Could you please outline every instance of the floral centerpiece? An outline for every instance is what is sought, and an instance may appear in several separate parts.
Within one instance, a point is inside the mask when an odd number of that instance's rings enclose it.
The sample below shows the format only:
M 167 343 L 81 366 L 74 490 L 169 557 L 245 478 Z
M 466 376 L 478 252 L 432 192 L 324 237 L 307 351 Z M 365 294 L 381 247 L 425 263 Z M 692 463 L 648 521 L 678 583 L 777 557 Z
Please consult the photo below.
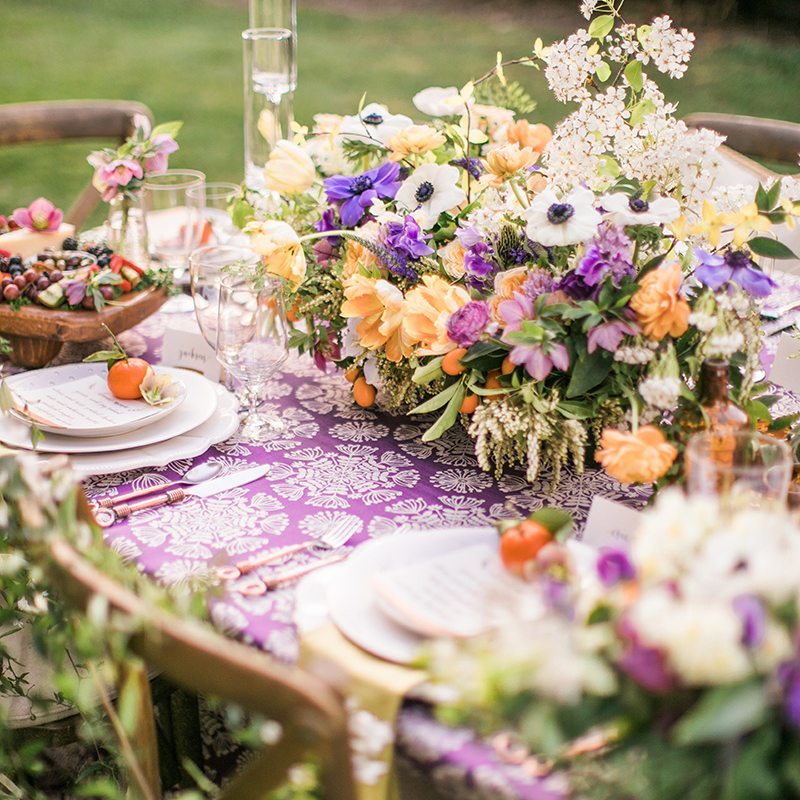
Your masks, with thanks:
M 551 544 L 539 552 L 533 573 L 543 586 L 546 610 L 539 619 L 466 644 L 440 643 L 432 650 L 432 667 L 447 688 L 450 704 L 443 714 L 449 719 L 470 719 L 488 732 L 512 727 L 537 756 L 526 765 L 541 774 L 566 767 L 575 796 L 611 798 L 786 798 L 800 795 L 800 774 L 796 768 L 800 751 L 800 604 L 800 531 L 785 511 L 744 509 L 729 519 L 723 518 L 715 500 L 685 497 L 678 489 L 667 489 L 645 516 L 628 554 L 619 550 L 602 550 L 590 570 L 576 568 L 578 552 L 563 544 Z
M 793 256 L 768 233 L 774 224 L 793 220 L 799 207 L 783 195 L 780 183 L 756 190 L 713 188 L 721 137 L 708 130 L 688 130 L 644 67 L 679 79 L 686 70 L 695 37 L 663 17 L 638 27 L 622 20 L 620 2 L 602 0 L 581 5 L 590 25 L 546 49 L 538 40 L 532 54 L 497 66 L 461 89 L 433 87 L 416 94 L 414 104 L 428 119 L 424 124 L 372 102 L 351 116 L 318 115 L 313 130 L 298 129 L 295 141 L 279 142 L 264 169 L 269 195 L 240 203 L 236 211 L 268 269 L 292 283 L 292 317 L 304 319 L 291 343 L 348 371 L 356 401 L 369 406 L 380 389 L 383 406 L 405 413 L 438 415 L 424 437 L 431 440 L 459 421 L 466 426 L 484 470 L 524 465 L 531 480 L 549 463 L 557 480 L 561 467 L 570 461 L 581 471 L 587 449 L 598 443 L 597 458 L 610 474 L 623 481 L 657 481 L 674 466 L 680 426 L 666 424 L 681 404 L 696 403 L 692 388 L 702 359 L 724 356 L 742 369 L 735 390 L 746 404 L 760 349 L 758 304 L 775 286 L 759 259 Z M 579 104 L 553 131 L 525 118 L 536 105 L 504 72 L 511 62 L 541 69 L 557 100 Z
M 93 184 L 105 202 L 110 203 L 110 210 L 107 231 L 108 244 L 122 256 L 140 264 L 144 263 L 147 255 L 147 234 L 141 203 L 141 189 L 148 174 L 160 173 L 167 169 L 169 156 L 180 148 L 175 139 L 182 125 L 181 121 L 164 123 L 153 128 L 148 117 L 137 113 L 133 119 L 133 132 L 117 149 L 107 148 L 93 152 L 86 158 L 94 169 Z

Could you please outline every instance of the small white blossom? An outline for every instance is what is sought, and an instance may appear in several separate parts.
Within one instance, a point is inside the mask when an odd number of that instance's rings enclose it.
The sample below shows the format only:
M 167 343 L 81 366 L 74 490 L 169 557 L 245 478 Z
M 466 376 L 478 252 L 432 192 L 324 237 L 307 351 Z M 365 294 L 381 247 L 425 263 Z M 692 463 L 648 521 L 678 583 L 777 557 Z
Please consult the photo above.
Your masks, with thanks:
M 673 28 L 671 19 L 667 15 L 654 19 L 649 31 L 642 39 L 644 54 L 642 59 L 646 64 L 651 59 L 659 71 L 668 75 L 672 78 L 681 78 L 686 71 L 694 45 L 695 35 L 684 28 L 679 31 Z
M 555 43 L 549 49 L 545 74 L 549 88 L 560 102 L 582 101 L 590 97 L 586 84 L 600 64 L 603 58 L 596 52 L 590 52 L 591 38 L 586 30 L 580 29 L 566 39 Z
M 638 391 L 648 405 L 661 410 L 671 410 L 676 407 L 681 389 L 681 381 L 676 377 L 657 377 L 653 376 L 639 383 Z
M 708 353 L 713 356 L 723 358 L 730 358 L 744 346 L 744 336 L 740 331 L 735 331 L 730 333 L 714 335 L 709 339 L 707 347 Z
M 614 360 L 618 362 L 633 365 L 641 365 L 649 363 L 654 358 L 654 353 L 649 347 L 635 346 L 624 346 L 617 349 L 614 354 Z
M 689 314 L 688 320 L 689 324 L 695 327 L 702 332 L 707 333 L 713 330 L 717 326 L 718 318 L 714 315 L 698 311 L 695 311 Z
M 582 0 L 580 8 L 580 13 L 588 20 L 590 19 L 594 12 L 598 2 L 598 0 Z

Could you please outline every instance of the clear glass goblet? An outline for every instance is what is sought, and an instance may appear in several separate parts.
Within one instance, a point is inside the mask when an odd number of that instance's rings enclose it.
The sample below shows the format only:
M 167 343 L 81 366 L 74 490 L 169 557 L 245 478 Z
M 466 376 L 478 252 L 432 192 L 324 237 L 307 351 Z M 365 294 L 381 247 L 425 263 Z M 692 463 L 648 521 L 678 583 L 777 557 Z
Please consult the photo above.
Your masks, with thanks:
M 240 192 L 240 188 L 237 184 L 225 182 L 206 182 L 204 186 L 196 187 L 187 190 L 187 198 L 191 199 L 193 205 L 200 209 L 202 227 L 198 246 L 234 244 L 238 242 L 246 241 L 246 236 L 234 225 L 230 212 L 231 205 Z

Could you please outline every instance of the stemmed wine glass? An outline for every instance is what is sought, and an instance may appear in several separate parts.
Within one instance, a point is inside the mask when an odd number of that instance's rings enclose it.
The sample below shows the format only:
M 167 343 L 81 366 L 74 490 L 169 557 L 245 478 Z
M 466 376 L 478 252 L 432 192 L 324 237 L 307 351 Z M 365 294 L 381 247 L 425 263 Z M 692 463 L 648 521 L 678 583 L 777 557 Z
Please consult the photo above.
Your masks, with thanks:
M 193 205 L 200 209 L 201 219 L 201 233 L 198 245 L 204 245 L 213 244 L 224 245 L 243 237 L 242 231 L 233 224 L 229 209 L 232 203 L 240 192 L 240 188 L 237 184 L 225 182 L 207 182 L 202 186 L 197 186 L 187 190 L 187 198 L 191 200 Z
M 203 227 L 201 214 L 203 202 L 200 190 L 205 184 L 205 173 L 193 170 L 167 170 L 146 177 L 143 187 L 143 203 L 147 212 L 148 232 L 151 253 L 168 268 L 172 270 L 177 285 L 185 285 L 190 253 L 199 245 Z M 186 295 L 173 298 L 161 309 L 169 313 L 190 311 L 192 306 Z
M 264 434 L 284 428 L 284 423 L 273 414 L 261 413 L 258 410 L 267 382 L 288 356 L 288 336 L 283 295 L 283 285 L 279 279 L 259 274 L 250 268 L 238 266 L 224 268 L 220 278 L 216 349 L 217 358 L 224 367 L 239 380 L 245 391 L 248 402 L 248 411 L 240 432 L 244 438 L 258 441 Z
M 297 80 L 293 31 L 287 28 L 277 27 L 248 28 L 242 33 L 244 57 L 245 147 L 245 179 L 248 186 L 259 188 L 263 186 L 263 168 L 275 143 L 283 137 L 280 120 L 280 108 L 283 97 L 296 89 Z

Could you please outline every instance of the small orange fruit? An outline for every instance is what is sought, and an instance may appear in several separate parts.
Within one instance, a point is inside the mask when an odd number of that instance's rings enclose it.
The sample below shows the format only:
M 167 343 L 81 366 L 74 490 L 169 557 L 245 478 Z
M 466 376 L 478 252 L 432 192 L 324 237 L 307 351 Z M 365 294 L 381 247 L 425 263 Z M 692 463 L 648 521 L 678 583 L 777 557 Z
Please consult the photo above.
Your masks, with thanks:
M 140 387 L 145 378 L 152 372 L 152 367 L 145 360 L 138 358 L 129 358 L 116 362 L 109 370 L 107 378 L 107 385 L 112 394 L 119 399 L 138 399 L 142 396 Z
M 290 309 L 287 310 L 286 314 L 286 318 L 288 321 L 293 323 L 297 321 L 299 317 L 299 309 L 300 305 L 299 300 L 296 300 Z
M 499 371 L 494 370 L 488 373 L 484 386 L 484 388 L 493 390 L 505 388 L 499 378 Z M 484 398 L 488 402 L 493 402 L 498 400 L 503 395 L 491 395 Z
M 470 415 L 475 411 L 480 400 L 476 394 L 466 394 L 459 409 L 461 414 Z
M 500 553 L 501 559 L 506 569 L 520 576 L 524 576 L 526 564 L 536 558 L 540 550 L 554 539 L 551 532 L 539 523 L 528 519 L 523 521 L 518 525 L 510 528 L 503 533 L 500 540 Z
M 353 396 L 356 403 L 362 407 L 369 407 L 374 404 L 376 397 L 376 391 L 375 387 L 369 384 L 363 376 L 355 380 L 353 387 Z
M 345 371 L 345 377 L 348 382 L 353 383 L 359 378 L 360 371 L 359 367 L 353 366 Z
M 503 375 L 507 375 L 512 373 L 516 368 L 517 365 L 510 360 L 510 356 L 506 356 L 502 363 L 501 367 L 501 371 Z
M 448 375 L 453 376 L 459 375 L 466 371 L 466 367 L 459 361 L 469 352 L 464 348 L 457 348 L 447 353 L 444 357 L 441 366 L 443 372 Z

